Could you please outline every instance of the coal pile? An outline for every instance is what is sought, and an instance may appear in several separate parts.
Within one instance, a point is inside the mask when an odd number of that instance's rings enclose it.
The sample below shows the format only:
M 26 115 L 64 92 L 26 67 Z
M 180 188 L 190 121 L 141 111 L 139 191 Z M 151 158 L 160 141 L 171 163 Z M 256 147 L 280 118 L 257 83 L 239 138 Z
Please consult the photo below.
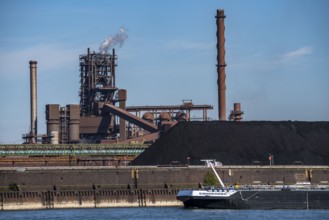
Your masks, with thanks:
M 269 165 L 269 154 L 274 155 L 274 165 L 291 165 L 295 164 L 312 165 L 329 165 L 329 122 L 270 121 L 229 122 L 211 121 L 213 122 L 181 122 L 171 129 L 140 155 L 132 162 L 132 165 L 148 165 L 191 164 L 203 164 L 200 159 L 215 159 L 223 163 L 223 165 L 247 165 L 256 164 Z

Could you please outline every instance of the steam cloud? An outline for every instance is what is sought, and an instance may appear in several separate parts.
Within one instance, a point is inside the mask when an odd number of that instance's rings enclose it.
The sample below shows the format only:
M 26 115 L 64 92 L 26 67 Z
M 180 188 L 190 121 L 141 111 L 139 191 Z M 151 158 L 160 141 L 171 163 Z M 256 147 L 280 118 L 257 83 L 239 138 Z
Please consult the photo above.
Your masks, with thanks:
M 128 38 L 128 34 L 127 36 L 126 31 L 122 26 L 119 30 L 120 31 L 113 36 L 110 36 L 106 39 L 102 43 L 99 48 L 100 53 L 104 54 L 108 53 L 107 52 L 110 48 L 114 48 L 117 45 L 119 45 L 119 47 L 123 47 L 122 46 L 127 38 Z

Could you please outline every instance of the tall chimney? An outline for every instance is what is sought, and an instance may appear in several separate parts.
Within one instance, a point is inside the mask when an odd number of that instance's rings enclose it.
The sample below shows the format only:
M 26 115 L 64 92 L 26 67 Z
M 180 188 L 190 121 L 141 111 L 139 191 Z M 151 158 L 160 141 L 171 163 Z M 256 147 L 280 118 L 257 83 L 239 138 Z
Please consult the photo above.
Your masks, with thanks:
M 29 62 L 30 66 L 30 111 L 31 117 L 30 115 L 31 123 L 31 129 L 30 133 L 32 137 L 32 141 L 33 143 L 37 143 L 37 61 L 31 61 Z
M 226 17 L 224 14 L 224 10 L 220 9 L 218 10 L 217 11 L 216 19 L 217 29 L 217 66 L 218 82 L 217 80 L 218 86 L 218 110 L 219 120 L 222 121 L 226 121 L 226 84 L 225 82 L 226 78 L 226 74 L 225 70 L 226 66 L 225 57 L 225 38 L 224 34 L 225 28 L 224 20 Z

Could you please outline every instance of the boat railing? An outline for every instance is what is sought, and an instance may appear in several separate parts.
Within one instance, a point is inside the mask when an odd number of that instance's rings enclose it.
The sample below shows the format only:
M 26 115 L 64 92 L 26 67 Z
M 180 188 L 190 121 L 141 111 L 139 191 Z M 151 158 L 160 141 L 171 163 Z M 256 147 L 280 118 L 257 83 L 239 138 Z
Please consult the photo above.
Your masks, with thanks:
M 238 189 L 243 190 L 283 190 L 329 190 L 329 185 L 243 185 L 238 187 L 240 188 Z

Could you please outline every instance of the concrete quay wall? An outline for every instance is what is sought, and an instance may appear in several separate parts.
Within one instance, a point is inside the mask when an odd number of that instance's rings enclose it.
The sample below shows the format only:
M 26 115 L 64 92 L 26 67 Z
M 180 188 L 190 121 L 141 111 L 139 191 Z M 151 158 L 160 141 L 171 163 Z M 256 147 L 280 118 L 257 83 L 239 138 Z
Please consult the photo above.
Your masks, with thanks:
M 110 167 L 36 167 L 27 168 L 20 167 L 0 168 L 0 191 L 8 191 L 10 183 L 18 186 L 19 192 L 30 191 L 50 191 L 55 190 L 59 191 L 72 190 L 84 190 L 121 189 L 134 189 L 138 188 L 147 189 L 170 188 L 197 188 L 201 184 L 206 173 L 211 172 L 210 168 L 202 166 L 186 167 L 144 167 L 122 167 L 118 168 Z M 216 169 L 223 181 L 228 186 L 237 183 L 241 185 L 262 184 L 276 184 L 291 185 L 300 182 L 308 181 L 312 184 L 323 184 L 327 185 L 329 181 L 329 166 L 223 166 Z
M 0 211 L 11 210 L 22 210 L 45 209 L 83 208 L 126 207 L 141 207 L 164 206 L 182 206 L 182 203 L 176 200 L 176 196 L 178 190 L 165 189 L 157 190 L 98 190 L 60 191 L 62 192 L 54 191 L 32 192 L 0 192 Z
M 210 168 L 202 166 L 178 167 L 143 167 L 138 167 L 29 167 L 14 167 L 0 168 L 0 210 L 38 209 L 61 208 L 84 208 L 107 207 L 128 207 L 151 206 L 181 206 L 182 204 L 176 200 L 176 195 L 180 188 L 198 188 L 203 182 L 203 178 L 207 172 L 211 172 Z M 230 187 L 236 183 L 240 185 L 256 185 L 260 184 L 283 185 L 291 185 L 302 182 L 309 182 L 314 185 L 328 185 L 329 179 L 329 166 L 223 166 L 216 169 L 225 184 Z

